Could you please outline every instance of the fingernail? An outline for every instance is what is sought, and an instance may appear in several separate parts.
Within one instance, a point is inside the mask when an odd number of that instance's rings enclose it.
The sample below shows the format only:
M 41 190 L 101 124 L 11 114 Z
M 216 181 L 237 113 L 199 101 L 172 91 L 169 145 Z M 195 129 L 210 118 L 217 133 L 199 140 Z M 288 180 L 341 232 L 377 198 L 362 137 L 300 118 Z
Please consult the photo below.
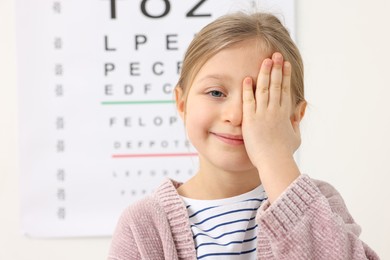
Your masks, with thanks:
M 252 84 L 252 79 L 249 77 L 248 76 L 245 80 L 245 84 L 250 85 Z
M 273 58 L 274 59 L 277 61 L 281 61 L 282 59 L 282 55 L 279 53 L 274 53 Z
M 266 67 L 271 67 L 272 63 L 272 60 L 268 59 L 265 59 L 264 64 Z

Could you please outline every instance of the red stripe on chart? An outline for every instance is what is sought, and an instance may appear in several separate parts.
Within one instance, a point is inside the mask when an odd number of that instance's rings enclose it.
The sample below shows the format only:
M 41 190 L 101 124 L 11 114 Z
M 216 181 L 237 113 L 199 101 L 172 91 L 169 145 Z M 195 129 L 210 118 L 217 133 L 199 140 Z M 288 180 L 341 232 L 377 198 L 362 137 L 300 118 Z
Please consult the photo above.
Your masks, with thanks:
M 162 153 L 158 154 L 116 154 L 112 155 L 112 158 L 140 158 L 157 157 L 185 157 L 198 156 L 198 154 L 196 153 Z

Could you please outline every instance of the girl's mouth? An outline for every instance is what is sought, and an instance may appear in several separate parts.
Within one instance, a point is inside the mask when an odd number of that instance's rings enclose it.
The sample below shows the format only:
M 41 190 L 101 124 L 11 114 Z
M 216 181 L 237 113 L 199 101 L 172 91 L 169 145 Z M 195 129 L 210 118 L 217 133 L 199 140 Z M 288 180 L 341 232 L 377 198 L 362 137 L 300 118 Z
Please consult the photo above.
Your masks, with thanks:
M 215 133 L 211 132 L 212 136 L 213 135 L 221 141 L 227 144 L 234 145 L 240 145 L 244 144 L 244 141 L 242 136 L 240 135 L 234 135 L 222 133 Z

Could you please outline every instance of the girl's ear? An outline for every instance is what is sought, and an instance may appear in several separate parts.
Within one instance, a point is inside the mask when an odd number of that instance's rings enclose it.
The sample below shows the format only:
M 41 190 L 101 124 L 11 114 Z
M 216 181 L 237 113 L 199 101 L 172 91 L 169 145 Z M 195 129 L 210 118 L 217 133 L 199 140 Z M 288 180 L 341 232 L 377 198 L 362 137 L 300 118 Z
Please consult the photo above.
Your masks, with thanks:
M 306 101 L 302 101 L 296 106 L 293 112 L 293 113 L 290 118 L 291 122 L 292 123 L 299 124 L 300 122 L 303 118 L 304 117 L 307 104 L 307 102 Z
M 185 103 L 183 90 L 180 86 L 176 86 L 175 89 L 175 93 L 176 107 L 179 114 L 183 121 L 184 121 L 185 107 Z

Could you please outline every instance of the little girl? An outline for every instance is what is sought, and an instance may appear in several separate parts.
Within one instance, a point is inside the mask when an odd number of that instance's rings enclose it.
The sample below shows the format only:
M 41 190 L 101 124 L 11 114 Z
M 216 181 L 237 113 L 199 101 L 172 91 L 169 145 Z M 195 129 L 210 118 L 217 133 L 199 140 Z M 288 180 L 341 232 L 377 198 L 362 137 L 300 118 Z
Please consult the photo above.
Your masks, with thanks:
M 306 104 L 303 83 L 303 66 L 300 54 L 285 28 L 275 16 L 263 13 L 248 14 L 236 13 L 224 16 L 209 24 L 196 35 L 186 52 L 179 81 L 176 88 L 176 98 L 177 110 L 184 122 L 188 137 L 199 153 L 199 168 L 194 177 L 184 183 L 167 180 L 152 194 L 131 206 L 122 214 L 113 237 L 108 259 L 122 260 L 129 259 L 289 259 L 380 259 L 364 242 L 359 239 L 360 229 L 349 213 L 339 193 L 330 185 L 301 174 L 293 158 L 294 153 L 300 145 L 299 125 L 305 113 Z

